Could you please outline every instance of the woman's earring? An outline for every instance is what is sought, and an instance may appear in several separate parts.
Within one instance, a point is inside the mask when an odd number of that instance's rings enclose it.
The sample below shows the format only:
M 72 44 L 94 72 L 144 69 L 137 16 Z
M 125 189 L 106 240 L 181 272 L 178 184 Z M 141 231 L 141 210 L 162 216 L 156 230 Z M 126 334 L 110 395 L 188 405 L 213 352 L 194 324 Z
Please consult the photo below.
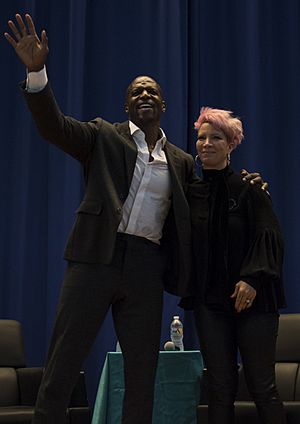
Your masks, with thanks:
M 227 156 L 227 165 L 231 164 L 230 163 L 230 153 L 228 153 Z
M 202 162 L 201 162 L 198 154 L 197 154 L 194 159 L 196 166 L 200 167 L 201 169 L 202 165 Z

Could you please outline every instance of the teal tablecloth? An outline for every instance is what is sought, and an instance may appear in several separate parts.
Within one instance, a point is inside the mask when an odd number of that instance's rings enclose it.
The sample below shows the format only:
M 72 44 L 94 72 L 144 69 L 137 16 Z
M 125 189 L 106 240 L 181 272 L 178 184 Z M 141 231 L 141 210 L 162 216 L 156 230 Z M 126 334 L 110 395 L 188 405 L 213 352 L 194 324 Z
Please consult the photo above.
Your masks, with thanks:
M 200 394 L 200 378 L 202 374 L 203 366 L 202 357 L 200 351 L 172 352 L 160 352 L 156 378 L 154 407 L 153 416 L 153 424 L 196 424 L 196 408 L 199 402 Z M 100 380 L 93 415 L 92 424 L 121 424 L 122 403 L 124 392 L 123 363 L 123 358 L 121 353 L 109 352 L 107 355 Z

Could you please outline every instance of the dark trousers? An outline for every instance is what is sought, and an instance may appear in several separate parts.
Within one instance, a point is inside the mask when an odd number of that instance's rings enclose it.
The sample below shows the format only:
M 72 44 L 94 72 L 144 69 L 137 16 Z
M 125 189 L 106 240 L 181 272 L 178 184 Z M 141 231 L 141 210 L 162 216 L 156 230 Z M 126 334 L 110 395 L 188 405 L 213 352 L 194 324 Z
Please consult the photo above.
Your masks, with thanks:
M 208 408 L 209 424 L 234 424 L 234 403 L 237 392 L 238 384 L 237 351 L 240 351 L 248 389 L 256 405 L 261 423 L 266 424 L 282 424 L 286 422 L 282 403 L 277 392 L 275 380 L 275 351 L 278 328 L 278 313 L 261 313 L 253 311 L 242 312 L 238 314 L 233 312 L 220 312 L 211 310 L 203 305 L 198 305 L 195 311 L 195 316 L 201 351 L 207 368 L 208 378 Z
M 69 263 L 65 276 L 45 370 L 35 409 L 34 424 L 66 424 L 66 411 L 71 393 L 83 363 L 111 306 L 116 333 L 122 349 L 124 361 L 125 393 L 123 405 L 122 424 L 151 424 L 154 392 L 155 376 L 159 351 L 163 294 L 162 276 L 165 268 L 165 262 L 160 247 L 143 238 L 124 235 L 118 235 L 114 257 L 110 265 L 74 263 Z

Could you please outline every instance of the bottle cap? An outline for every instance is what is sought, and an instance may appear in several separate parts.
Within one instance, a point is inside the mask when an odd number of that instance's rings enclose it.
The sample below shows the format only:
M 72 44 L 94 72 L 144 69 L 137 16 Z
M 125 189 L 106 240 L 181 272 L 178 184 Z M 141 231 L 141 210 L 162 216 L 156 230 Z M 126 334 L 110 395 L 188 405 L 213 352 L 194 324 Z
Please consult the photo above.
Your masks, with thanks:
M 164 345 L 164 350 L 167 351 L 173 351 L 177 348 L 175 348 L 175 344 L 171 341 L 167 341 Z

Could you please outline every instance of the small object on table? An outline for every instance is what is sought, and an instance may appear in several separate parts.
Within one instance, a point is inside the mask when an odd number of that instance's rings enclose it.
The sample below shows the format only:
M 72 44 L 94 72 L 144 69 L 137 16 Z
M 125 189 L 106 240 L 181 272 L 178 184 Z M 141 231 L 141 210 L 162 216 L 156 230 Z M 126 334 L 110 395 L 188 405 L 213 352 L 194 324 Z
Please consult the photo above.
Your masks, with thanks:
M 164 345 L 164 350 L 167 351 L 175 351 L 175 344 L 171 341 L 167 341 Z

